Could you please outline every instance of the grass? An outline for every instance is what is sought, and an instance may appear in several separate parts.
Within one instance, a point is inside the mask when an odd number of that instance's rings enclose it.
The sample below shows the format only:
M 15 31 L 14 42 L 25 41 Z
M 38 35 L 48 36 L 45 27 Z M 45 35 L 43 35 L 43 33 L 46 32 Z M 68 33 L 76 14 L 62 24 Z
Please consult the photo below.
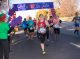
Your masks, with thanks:
M 73 19 L 73 17 L 61 17 L 59 18 L 63 21 L 71 22 Z

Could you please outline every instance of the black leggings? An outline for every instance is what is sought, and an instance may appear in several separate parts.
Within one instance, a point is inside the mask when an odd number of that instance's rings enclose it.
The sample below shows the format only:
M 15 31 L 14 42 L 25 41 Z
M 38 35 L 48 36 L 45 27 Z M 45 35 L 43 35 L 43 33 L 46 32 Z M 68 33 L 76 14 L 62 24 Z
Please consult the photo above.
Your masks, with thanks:
M 44 43 L 45 42 L 45 38 L 46 34 L 42 34 L 37 32 L 37 36 L 39 40 L 40 38 L 41 43 Z
M 46 30 L 46 36 L 48 40 L 49 38 L 49 27 L 47 27 Z
M 4 39 L 0 39 L 0 59 L 3 59 L 3 55 L 4 57 L 4 59 L 10 59 L 9 58 L 9 47 L 8 40 L 6 39 L 2 40 Z
M 74 34 L 75 32 L 78 36 L 79 34 L 79 30 L 77 30 L 75 28 Z

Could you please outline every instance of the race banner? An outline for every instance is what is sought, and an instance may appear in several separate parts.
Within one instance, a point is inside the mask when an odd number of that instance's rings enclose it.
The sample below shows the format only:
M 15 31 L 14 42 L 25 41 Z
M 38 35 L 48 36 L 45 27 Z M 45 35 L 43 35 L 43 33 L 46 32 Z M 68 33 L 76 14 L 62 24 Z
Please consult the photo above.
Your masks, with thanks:
M 16 11 L 28 10 L 41 9 L 49 9 L 54 8 L 53 4 L 54 6 L 53 2 L 42 2 L 40 3 L 25 3 L 17 4 L 13 4 L 13 8 L 11 9 L 14 9 Z

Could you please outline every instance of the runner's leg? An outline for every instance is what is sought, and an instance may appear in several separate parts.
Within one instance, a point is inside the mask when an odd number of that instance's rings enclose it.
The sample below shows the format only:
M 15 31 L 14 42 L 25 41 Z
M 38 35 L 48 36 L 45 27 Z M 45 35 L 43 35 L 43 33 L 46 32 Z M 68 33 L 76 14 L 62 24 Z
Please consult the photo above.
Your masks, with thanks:
M 45 50 L 44 41 L 45 43 L 45 35 L 42 35 L 41 33 L 41 39 L 40 37 L 41 42 L 40 46 L 41 44 L 42 53 L 45 54 L 46 53 Z

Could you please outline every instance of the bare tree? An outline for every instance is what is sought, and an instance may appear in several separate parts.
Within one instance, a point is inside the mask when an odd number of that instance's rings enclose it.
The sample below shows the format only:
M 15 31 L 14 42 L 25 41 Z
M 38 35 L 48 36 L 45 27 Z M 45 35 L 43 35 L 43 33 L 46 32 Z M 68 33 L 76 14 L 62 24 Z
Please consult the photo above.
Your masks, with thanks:
M 75 14 L 76 10 L 76 2 L 75 4 L 76 0 L 62 0 L 62 4 L 61 2 L 60 7 L 61 16 L 73 16 Z

